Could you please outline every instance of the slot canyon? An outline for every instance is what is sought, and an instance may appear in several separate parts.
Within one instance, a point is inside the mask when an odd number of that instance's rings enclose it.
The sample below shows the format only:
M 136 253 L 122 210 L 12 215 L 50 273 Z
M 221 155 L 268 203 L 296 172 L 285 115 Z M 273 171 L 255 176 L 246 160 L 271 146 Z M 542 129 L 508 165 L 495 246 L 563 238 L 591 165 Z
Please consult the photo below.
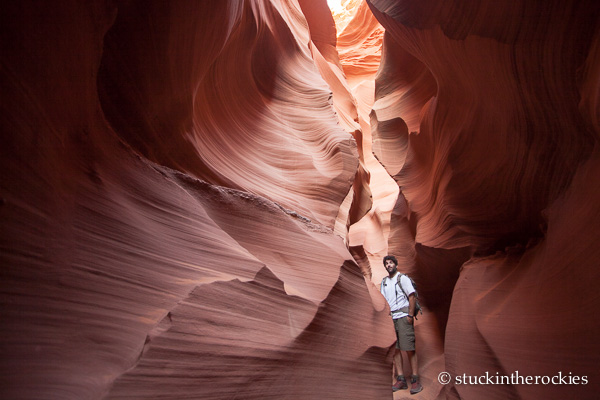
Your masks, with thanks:
M 598 399 L 600 393 L 600 196 L 600 2 L 588 0 L 345 0 L 330 9 L 327 0 L 147 0 L 43 1 L 24 0 L 1 2 L 2 115 L 0 200 L 1 292 L 1 398 L 6 399 L 361 399 Z M 407 390 L 392 393 L 392 361 L 396 339 L 388 305 L 378 289 L 386 272 L 381 261 L 388 253 L 397 256 L 400 270 L 414 278 L 424 310 L 415 323 L 422 392 L 411 396 Z M 513 377 L 509 383 L 466 382 L 466 377 Z M 452 379 L 446 385 L 438 378 L 446 371 Z

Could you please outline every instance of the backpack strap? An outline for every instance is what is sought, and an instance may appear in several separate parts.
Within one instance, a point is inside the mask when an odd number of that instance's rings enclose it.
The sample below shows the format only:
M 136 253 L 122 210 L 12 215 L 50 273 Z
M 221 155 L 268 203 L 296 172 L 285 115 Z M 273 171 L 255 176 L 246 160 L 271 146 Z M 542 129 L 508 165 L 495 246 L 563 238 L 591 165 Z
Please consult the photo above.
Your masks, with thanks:
M 408 296 L 401 283 L 401 277 L 405 275 L 404 273 L 398 272 L 397 280 L 397 284 L 401 289 L 407 300 L 408 300 Z M 396 296 L 397 298 L 397 293 Z
M 405 275 L 407 275 L 400 272 L 398 272 L 397 283 L 397 284 L 401 289 L 407 301 L 409 301 L 409 297 L 403 287 L 401 283 L 401 277 Z M 400 311 L 408 314 L 409 312 L 409 306 L 405 306 L 407 307 L 403 307 L 396 311 Z M 417 308 L 419 308 L 416 303 L 415 306 L 415 315 L 412 317 L 416 319 L 416 315 L 418 311 Z M 397 288 L 396 290 L 396 298 L 397 296 Z
M 400 281 L 401 277 L 406 274 L 404 274 L 398 271 L 396 286 L 395 284 L 394 287 L 396 295 L 396 300 L 398 296 L 397 287 L 399 285 L 402 291 L 402 292 L 407 300 L 408 302 L 408 297 L 401 284 Z M 408 307 L 403 307 L 397 310 L 393 310 L 392 313 L 395 312 L 399 312 L 408 313 L 409 310 Z

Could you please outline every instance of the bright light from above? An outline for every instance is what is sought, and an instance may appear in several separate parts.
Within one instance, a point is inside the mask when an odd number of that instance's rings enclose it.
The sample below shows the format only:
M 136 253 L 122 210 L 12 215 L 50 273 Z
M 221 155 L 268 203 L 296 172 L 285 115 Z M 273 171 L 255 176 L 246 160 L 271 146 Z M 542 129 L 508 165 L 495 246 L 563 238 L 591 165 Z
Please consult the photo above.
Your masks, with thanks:
M 344 0 L 327 0 L 328 5 L 330 9 L 331 9 L 333 13 L 337 14 L 343 11 L 344 7 L 344 6 L 341 4 L 346 2 Z
M 327 3 L 330 9 L 335 21 L 338 37 L 345 27 L 346 27 L 353 17 L 360 5 L 363 0 L 327 0 Z

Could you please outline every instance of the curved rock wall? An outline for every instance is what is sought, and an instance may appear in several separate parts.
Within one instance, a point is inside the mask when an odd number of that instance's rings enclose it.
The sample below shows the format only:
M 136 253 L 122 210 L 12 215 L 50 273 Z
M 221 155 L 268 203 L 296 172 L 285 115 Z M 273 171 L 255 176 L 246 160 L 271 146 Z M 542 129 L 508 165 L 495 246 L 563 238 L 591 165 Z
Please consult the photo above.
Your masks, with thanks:
M 104 50 L 99 75 L 101 99 L 107 118 L 121 137 L 135 149 L 153 161 L 191 174 L 212 183 L 233 187 L 272 199 L 289 208 L 331 227 L 354 174 L 356 161 L 351 137 L 341 130 L 331 109 L 330 90 L 315 68 L 308 46 L 310 39 L 306 23 L 301 11 L 291 3 L 274 4 L 259 2 L 201 2 L 197 4 L 164 4 L 139 1 L 120 7 L 115 22 L 104 39 Z
M 395 338 L 383 303 L 333 228 L 341 205 L 352 186 L 359 161 L 355 139 L 338 122 L 329 87 L 316 64 L 307 20 L 296 1 L 144 2 L 63 2 L 56 4 L 23 1 L 2 4 L 2 107 L 0 236 L 2 267 L 1 368 L 3 398 L 256 398 L 381 398 L 389 394 L 389 349 Z
M 587 385 L 446 385 L 444 393 L 449 398 L 595 398 L 600 390 L 597 337 L 600 327 L 598 284 L 600 254 L 593 244 L 599 236 L 598 179 L 598 48 L 600 8 L 593 2 L 489 2 L 429 1 L 421 2 L 369 0 L 372 12 L 386 30 L 382 63 L 377 79 L 372 118 L 375 153 L 401 187 L 401 197 L 393 215 L 390 251 L 400 253 L 403 266 L 415 276 L 427 302 L 445 328 L 445 369 L 453 375 L 509 375 L 517 370 L 521 376 L 587 376 Z

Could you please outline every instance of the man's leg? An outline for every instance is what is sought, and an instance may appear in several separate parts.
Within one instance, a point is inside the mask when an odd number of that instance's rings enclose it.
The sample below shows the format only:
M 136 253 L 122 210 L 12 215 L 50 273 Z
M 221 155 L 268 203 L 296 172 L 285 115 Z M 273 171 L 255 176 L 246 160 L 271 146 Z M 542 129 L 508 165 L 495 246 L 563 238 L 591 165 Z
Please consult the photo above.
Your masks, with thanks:
M 418 364 L 416 352 L 414 350 L 412 351 L 406 351 L 412 372 L 412 375 L 417 375 L 418 377 Z
M 398 376 L 403 375 L 403 360 L 401 350 L 397 348 L 395 348 L 394 358 L 395 376 Z
M 403 362 L 401 350 L 395 347 L 394 360 L 394 366 L 395 374 L 394 376 L 397 381 L 393 384 L 392 388 L 394 392 L 399 390 L 408 389 L 408 384 L 404 376 L 403 371 Z
M 398 348 L 399 344 L 397 340 L 393 359 L 394 373 L 395 382 L 392 387 L 394 392 L 400 390 L 407 389 L 408 385 L 406 380 L 403 374 L 403 362 L 401 350 Z M 398 320 L 394 320 L 394 325 L 396 330 L 397 338 L 398 340 Z
M 410 394 L 414 394 L 419 392 L 423 390 L 418 373 L 418 365 L 417 356 L 415 351 L 407 351 L 409 362 L 411 366 L 412 372 L 411 387 Z

